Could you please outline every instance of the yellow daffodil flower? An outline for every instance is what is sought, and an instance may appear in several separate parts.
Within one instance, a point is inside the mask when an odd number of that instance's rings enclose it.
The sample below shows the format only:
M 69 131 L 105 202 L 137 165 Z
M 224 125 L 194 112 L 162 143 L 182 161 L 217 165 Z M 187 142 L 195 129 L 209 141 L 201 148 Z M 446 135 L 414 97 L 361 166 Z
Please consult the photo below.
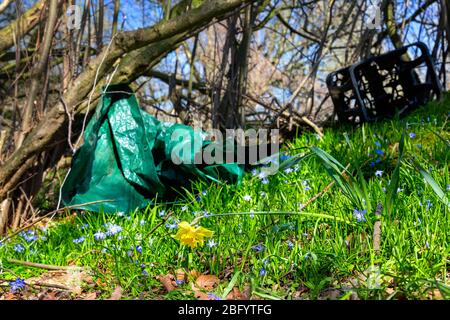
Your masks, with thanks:
M 178 230 L 174 238 L 178 240 L 184 245 L 190 246 L 192 248 L 196 248 L 199 243 L 202 247 L 204 243 L 204 238 L 212 237 L 213 231 L 207 229 L 202 227 L 194 227 L 186 221 L 183 221 L 178 224 Z

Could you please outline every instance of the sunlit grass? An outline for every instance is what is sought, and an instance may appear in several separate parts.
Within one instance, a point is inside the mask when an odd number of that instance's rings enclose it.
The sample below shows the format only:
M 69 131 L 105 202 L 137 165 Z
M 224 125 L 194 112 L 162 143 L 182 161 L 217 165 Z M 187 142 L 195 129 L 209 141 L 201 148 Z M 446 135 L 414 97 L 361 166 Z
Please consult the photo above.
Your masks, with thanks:
M 292 299 L 300 291 L 304 292 L 301 298 L 312 299 L 321 297 L 327 288 L 340 289 L 339 297 L 347 299 L 352 291 L 362 299 L 428 298 L 430 291 L 437 289 L 448 299 L 449 230 L 450 225 L 448 201 L 450 197 L 449 156 L 449 128 L 450 102 L 446 102 L 431 104 L 405 119 L 365 125 L 359 128 L 347 127 L 325 130 L 323 139 L 319 141 L 315 134 L 304 134 L 285 146 L 284 150 L 291 155 L 312 150 L 314 154 L 272 176 L 262 179 L 258 171 L 247 174 L 241 185 L 195 183 L 192 190 L 186 190 L 177 203 L 168 205 L 161 204 L 123 216 L 94 213 L 67 213 L 53 226 L 31 233 L 14 237 L 0 246 L 0 259 L 4 268 L 1 278 L 10 279 L 35 275 L 42 270 L 7 263 L 7 258 L 57 265 L 74 264 L 89 267 L 94 277 L 106 285 L 97 287 L 106 297 L 118 283 L 124 288 L 124 298 L 152 298 L 165 294 L 156 276 L 175 272 L 179 268 L 215 274 L 222 280 L 214 292 L 221 297 L 232 279 L 239 288 L 249 285 L 253 294 L 265 298 Z M 204 240 L 207 245 L 193 249 L 184 247 L 172 237 L 177 232 L 172 227 L 181 220 L 190 222 L 195 219 L 202 226 L 214 232 L 213 238 Z M 378 204 L 383 204 L 381 246 L 379 255 L 373 249 L 373 226 L 376 219 L 374 212 Z M 166 299 L 192 298 L 189 284 L 180 284 L 177 290 L 165 295 Z M 304 204 L 335 180 L 335 185 L 327 192 L 304 208 Z M 121 226 L 121 230 L 102 239 L 101 231 L 106 234 L 111 225 Z M 170 218 L 159 227 L 154 228 L 170 214 Z M 347 174 L 341 175 L 347 165 Z

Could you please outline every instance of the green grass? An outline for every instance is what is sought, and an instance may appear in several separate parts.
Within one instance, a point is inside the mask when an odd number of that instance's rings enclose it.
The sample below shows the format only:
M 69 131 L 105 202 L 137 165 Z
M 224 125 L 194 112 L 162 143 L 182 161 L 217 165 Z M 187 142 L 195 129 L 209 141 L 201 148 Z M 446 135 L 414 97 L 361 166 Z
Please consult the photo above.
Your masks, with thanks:
M 450 96 L 444 102 L 431 104 L 404 119 L 365 125 L 359 128 L 345 127 L 325 130 L 323 140 L 318 140 L 315 134 L 303 134 L 283 148 L 290 154 L 312 153 L 289 170 L 268 177 L 269 183 L 264 185 L 259 178 L 249 173 L 241 185 L 227 185 L 196 183 L 192 190 L 185 192 L 177 204 L 152 206 L 124 217 L 93 213 L 69 213 L 45 230 L 35 229 L 38 240 L 27 242 L 22 235 L 15 236 L 0 247 L 0 260 L 3 267 L 2 279 L 25 278 L 39 274 L 42 270 L 7 262 L 8 258 L 55 265 L 78 265 L 88 267 L 97 283 L 95 290 L 101 293 L 99 297 L 108 297 L 116 285 L 121 284 L 124 299 L 142 298 L 193 299 L 190 283 L 181 285 L 167 295 L 156 276 L 175 272 L 179 267 L 214 274 L 220 278 L 220 284 L 213 292 L 222 297 L 235 285 L 242 289 L 249 285 L 253 297 L 267 299 L 314 299 L 326 297 L 326 292 L 335 291 L 340 299 L 348 299 L 356 294 L 361 299 L 427 299 L 433 290 L 448 300 L 450 283 L 449 272 L 449 184 Z M 213 215 L 199 220 L 200 225 L 214 231 L 215 246 L 192 249 L 181 246 L 172 236 L 177 232 L 163 225 L 150 234 L 157 224 L 170 212 L 175 219 L 190 221 L 206 212 Z M 378 204 L 383 204 L 381 243 L 379 255 L 373 249 L 374 213 Z M 103 240 L 95 240 L 93 233 L 106 230 L 107 223 L 120 225 L 124 230 Z M 335 186 L 302 210 L 302 205 L 333 181 Z M 364 221 L 358 222 L 354 215 L 354 210 L 367 210 Z M 13 249 L 18 243 L 25 248 L 20 254 Z M 77 244 L 72 241 L 83 236 L 84 242 Z M 265 247 L 260 253 L 255 250 L 256 244 Z M 383 170 L 382 177 L 374 175 L 377 170 Z M 343 176 L 340 171 L 348 165 L 347 173 Z M 376 149 L 384 151 L 382 155 L 376 155 Z M 266 272 L 264 276 L 259 275 L 262 267 Z

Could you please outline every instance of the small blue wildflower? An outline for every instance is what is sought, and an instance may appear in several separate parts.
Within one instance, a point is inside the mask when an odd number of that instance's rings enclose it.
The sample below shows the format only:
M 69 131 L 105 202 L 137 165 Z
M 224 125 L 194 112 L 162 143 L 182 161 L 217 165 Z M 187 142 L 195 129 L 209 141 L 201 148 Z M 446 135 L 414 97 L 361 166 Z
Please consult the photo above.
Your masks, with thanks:
M 258 173 L 256 169 L 252 169 L 251 172 L 252 176 L 256 176 Z
M 182 208 L 181 206 L 181 211 L 183 212 L 187 210 L 188 208 L 185 204 Z
M 376 163 L 373 161 L 371 161 L 370 164 L 371 167 L 375 167 Z
M 267 257 L 263 262 L 264 265 L 267 265 L 270 261 Z
M 21 244 L 18 244 L 14 245 L 13 249 L 15 252 L 20 253 L 24 251 L 25 249 Z
M 159 216 L 165 216 L 165 210 L 161 210 L 159 213 Z
M 266 269 L 262 267 L 259 271 L 259 275 L 262 277 L 264 277 L 266 274 Z
M 209 239 L 206 245 L 207 246 L 210 248 L 212 248 L 218 244 L 213 240 L 215 239 Z
M 184 280 L 177 280 L 175 281 L 176 285 L 180 285 L 184 284 Z
M 265 247 L 263 245 L 259 244 L 258 245 L 252 246 L 252 249 L 255 251 L 259 253 L 260 252 L 264 251 Z
M 81 225 L 80 224 L 80 229 L 82 229 L 83 230 L 88 228 L 90 226 L 86 223 Z
M 359 222 L 363 222 L 367 221 L 365 219 L 365 215 L 367 212 L 367 210 L 363 210 L 361 211 L 357 209 L 354 209 L 354 213 L 353 215 L 357 220 Z
M 413 132 L 411 132 L 408 134 L 410 139 L 414 139 L 416 136 L 417 135 Z
M 374 152 L 379 155 L 384 155 L 384 151 L 380 149 L 376 149 Z
M 375 172 L 375 176 L 382 177 L 383 173 L 383 171 L 382 170 L 378 170 Z
M 171 217 L 168 221 L 169 222 L 165 224 L 167 225 L 165 225 L 167 229 L 172 229 L 170 230 L 178 228 L 178 221 L 177 221 Z
M 294 247 L 294 243 L 292 241 L 288 240 L 287 245 L 288 243 L 288 247 L 291 251 Z
M 252 200 L 252 197 L 249 195 L 244 195 L 243 200 L 248 202 Z
M 130 257 L 132 256 L 132 254 L 131 250 L 128 250 L 127 252 L 127 256 Z
M 123 229 L 122 227 L 116 224 L 110 224 L 109 226 L 108 224 L 108 229 L 106 233 L 107 236 L 112 236 L 122 231 Z
M 143 226 L 147 223 L 146 222 L 145 220 L 140 220 L 140 225 Z
M 206 210 L 203 211 L 203 216 L 206 218 L 212 215 L 210 214 L 212 213 L 210 213 Z
M 374 143 L 379 149 L 381 147 L 381 143 L 379 141 L 375 141 Z
M 283 171 L 287 174 L 294 172 L 294 169 L 290 168 L 287 168 Z
M 263 179 L 262 178 L 261 183 L 265 185 L 269 183 L 269 180 L 267 179 Z
M 222 298 L 215 294 L 211 292 L 209 292 L 207 293 L 208 299 L 213 300 L 222 300 Z
M 25 279 L 19 278 L 15 279 L 17 280 L 11 281 L 9 283 L 10 289 L 13 293 L 20 290 L 24 288 L 26 284 L 24 280 Z
M 136 250 L 138 253 L 142 253 L 142 249 L 143 251 L 142 246 L 138 245 L 137 247 L 136 245 Z
M 450 191 L 450 184 L 447 184 L 446 189 L 446 191 Z
M 207 195 L 207 191 L 205 189 L 203 192 L 202 190 L 202 195 L 205 196 Z
M 147 271 L 145 270 L 143 270 L 142 273 L 144 276 L 148 276 L 149 275 Z
M 84 242 L 85 241 L 85 237 L 83 236 L 80 237 L 75 239 L 73 239 L 73 243 L 75 244 L 79 244 Z
M 433 205 L 434 204 L 430 201 L 432 200 L 428 200 L 424 201 L 426 202 L 426 211 L 428 211 Z
M 422 145 L 421 144 L 417 144 L 416 146 L 418 149 L 422 149 Z
M 100 231 L 96 232 L 94 235 L 94 239 L 98 241 L 99 240 L 104 240 L 106 238 L 106 234 Z
M 428 250 L 430 247 L 429 243 L 430 242 L 426 241 L 425 245 Z
M 267 173 L 263 171 L 262 171 L 258 174 L 258 178 L 261 180 L 266 179 L 267 177 Z
M 23 239 L 28 242 L 32 242 L 37 240 L 39 238 L 36 235 L 34 231 L 30 230 L 26 231 L 28 232 L 21 232 L 20 234 Z
M 285 161 L 290 159 L 292 157 L 288 155 L 281 155 L 280 158 L 281 161 Z

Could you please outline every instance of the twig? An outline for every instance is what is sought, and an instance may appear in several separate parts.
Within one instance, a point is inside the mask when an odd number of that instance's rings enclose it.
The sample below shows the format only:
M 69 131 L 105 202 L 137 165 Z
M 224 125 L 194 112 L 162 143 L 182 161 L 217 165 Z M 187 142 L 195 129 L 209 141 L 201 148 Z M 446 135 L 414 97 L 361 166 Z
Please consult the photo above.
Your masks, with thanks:
M 174 212 L 169 212 L 163 220 L 156 225 L 153 229 L 149 231 L 149 233 L 145 235 L 143 239 L 145 240 L 158 229 L 161 225 L 165 223 L 172 214 Z
M 7 262 L 32 267 L 44 269 L 49 270 L 71 270 L 78 269 L 82 270 L 84 268 L 77 266 L 60 266 L 44 264 L 25 261 L 9 258 L 8 257 Z
M 315 130 L 316 132 L 320 137 L 322 139 L 324 135 L 321 129 L 313 122 L 305 116 L 304 115 L 301 119 L 307 124 Z
M 381 203 L 379 203 L 376 209 L 375 214 L 375 215 L 377 219 L 374 224 L 373 239 L 373 247 L 376 254 L 379 254 L 380 250 L 381 238 L 381 213 L 383 209 L 383 207 Z
M 71 291 L 73 290 L 69 287 L 63 285 L 53 284 L 38 282 L 34 282 L 32 283 L 28 283 L 28 285 L 33 286 L 47 287 L 52 288 L 64 290 Z

